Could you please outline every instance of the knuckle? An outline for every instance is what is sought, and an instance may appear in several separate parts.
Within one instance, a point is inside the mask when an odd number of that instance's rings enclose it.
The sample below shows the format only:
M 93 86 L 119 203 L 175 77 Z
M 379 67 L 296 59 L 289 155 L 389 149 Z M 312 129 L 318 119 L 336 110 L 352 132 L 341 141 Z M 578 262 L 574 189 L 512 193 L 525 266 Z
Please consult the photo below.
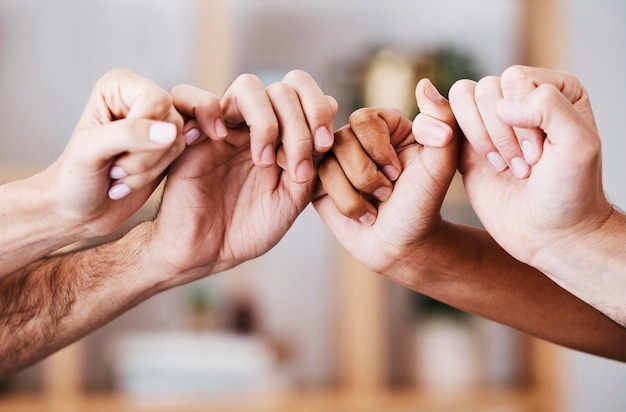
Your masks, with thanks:
M 286 96 L 295 96 L 296 93 L 292 86 L 284 82 L 276 82 L 267 87 L 268 94 L 281 98 L 283 98 Z
M 503 90 L 511 90 L 513 91 L 521 89 L 525 89 L 535 86 L 531 69 L 525 66 L 519 65 L 514 65 L 504 70 L 501 77 L 501 86 Z
M 238 76 L 234 82 L 233 81 L 233 86 L 238 87 L 242 87 L 240 88 L 246 89 L 250 87 L 257 87 L 262 84 L 260 78 L 253 74 L 246 73 Z
M 379 172 L 376 166 L 373 162 L 369 161 L 359 165 L 355 169 L 355 173 L 352 175 L 351 182 L 354 186 L 360 190 L 369 191 L 375 189 L 380 186 L 379 182 L 380 178 Z
M 478 81 L 474 93 L 475 97 L 478 99 L 490 96 L 493 94 L 494 90 L 497 90 L 500 86 L 500 78 L 496 76 L 487 76 Z
M 354 112 L 350 115 L 349 120 L 350 125 L 354 128 L 359 128 L 371 124 L 372 121 L 378 118 L 379 110 L 374 108 L 360 108 Z
M 292 81 L 297 82 L 299 82 L 303 80 L 307 80 L 311 79 L 311 76 L 305 71 L 301 69 L 296 69 L 290 71 L 285 75 L 283 79 L 290 82 Z
M 473 96 L 475 87 L 476 87 L 476 82 L 468 79 L 462 79 L 457 81 L 453 84 L 449 90 L 449 98 L 451 102 L 454 101 L 463 99 L 469 95 Z

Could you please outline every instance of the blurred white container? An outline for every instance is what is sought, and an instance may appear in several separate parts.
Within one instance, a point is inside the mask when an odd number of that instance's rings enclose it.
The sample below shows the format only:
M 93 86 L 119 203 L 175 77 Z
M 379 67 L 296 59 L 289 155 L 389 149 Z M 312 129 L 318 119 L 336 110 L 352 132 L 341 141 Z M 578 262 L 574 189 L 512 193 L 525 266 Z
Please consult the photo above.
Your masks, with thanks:
M 280 370 L 275 355 L 261 338 L 247 335 L 239 335 L 221 332 L 194 333 L 178 332 L 164 332 L 162 333 L 140 333 L 121 336 L 114 341 L 110 348 L 110 356 L 115 386 L 122 393 L 133 396 L 154 395 L 215 395 L 260 394 L 275 393 L 285 388 L 287 382 Z

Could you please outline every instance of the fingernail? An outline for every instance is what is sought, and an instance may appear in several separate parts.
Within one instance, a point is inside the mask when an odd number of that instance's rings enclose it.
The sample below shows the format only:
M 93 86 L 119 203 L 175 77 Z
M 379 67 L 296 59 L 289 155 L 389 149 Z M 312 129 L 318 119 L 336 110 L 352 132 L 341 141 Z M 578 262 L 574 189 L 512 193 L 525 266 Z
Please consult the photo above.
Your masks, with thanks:
M 436 102 L 442 98 L 442 96 L 434 86 L 430 80 L 428 80 L 424 89 L 424 93 L 426 97 L 428 97 L 431 101 Z
M 382 186 L 377 189 L 373 192 L 373 196 L 377 198 L 378 200 L 385 201 L 389 198 L 392 192 L 391 188 L 386 186 Z
M 398 174 L 399 174 L 397 170 L 394 166 L 390 165 L 387 165 L 382 168 L 382 170 L 386 177 L 393 181 L 394 181 L 398 178 Z
M 528 164 L 532 163 L 536 160 L 537 152 L 535 149 L 534 145 L 529 141 L 528 140 L 524 140 L 521 144 L 523 154 L 525 159 Z
M 121 183 L 122 184 L 113 185 L 115 186 L 111 187 L 108 193 L 109 196 L 112 200 L 116 200 L 124 198 L 126 196 L 131 193 L 131 189 L 125 184 Z
M 527 176 L 530 169 L 529 165 L 527 164 L 525 160 L 519 157 L 518 157 L 511 159 L 511 168 L 513 173 L 515 177 L 519 178 L 523 178 Z
M 497 172 L 500 172 L 504 170 L 507 166 L 506 162 L 504 160 L 499 153 L 494 151 L 487 154 L 487 159 L 491 165 L 493 169 Z
M 112 166 L 110 170 L 109 176 L 110 178 L 115 180 L 124 178 L 128 176 L 128 174 L 124 169 L 119 166 Z
M 314 139 L 315 145 L 321 148 L 327 148 L 333 145 L 333 137 L 330 131 L 327 127 L 321 127 L 315 132 Z
M 299 182 L 304 182 L 308 181 L 312 177 L 313 171 L 313 169 L 312 164 L 310 160 L 304 160 L 297 166 L 296 173 L 296 177 Z
M 275 160 L 275 154 L 273 145 L 269 144 L 264 147 L 264 148 L 261 154 L 261 163 L 264 165 L 270 165 L 274 164 Z
M 226 138 L 228 135 L 228 130 L 223 120 L 224 119 L 218 118 L 215 122 L 215 132 L 217 137 L 222 138 Z
M 363 225 L 370 226 L 375 222 L 376 218 L 376 217 L 373 213 L 369 212 L 366 212 L 364 215 L 359 218 L 359 220 Z
M 185 133 L 184 138 L 187 145 L 191 145 L 197 141 L 200 137 L 201 133 L 200 132 L 197 128 L 192 128 Z
M 164 122 L 157 122 L 159 123 L 154 123 L 150 126 L 149 135 L 150 140 L 156 143 L 163 144 L 168 144 L 174 141 L 176 137 L 177 132 L 175 124 Z

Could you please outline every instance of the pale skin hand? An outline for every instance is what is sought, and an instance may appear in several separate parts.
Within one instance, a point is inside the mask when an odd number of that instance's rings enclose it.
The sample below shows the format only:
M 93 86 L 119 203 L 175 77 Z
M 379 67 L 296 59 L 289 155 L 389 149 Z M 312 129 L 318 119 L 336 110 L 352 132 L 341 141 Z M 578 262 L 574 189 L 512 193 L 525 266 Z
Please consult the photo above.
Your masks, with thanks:
M 289 173 L 274 164 L 255 165 L 256 158 L 250 147 L 263 147 L 270 143 L 283 146 L 287 157 L 294 154 L 300 157 L 296 161 L 285 159 L 290 165 L 298 166 L 304 159 L 317 159 L 324 149 L 315 144 L 315 130 L 331 126 L 337 107 L 335 100 L 324 95 L 308 74 L 299 71 L 288 74 L 283 82 L 265 88 L 254 76 L 246 75 L 235 81 L 219 105 L 215 96 L 190 86 L 176 87 L 172 93 L 177 107 L 188 119 L 185 136 L 194 142 L 170 168 L 160 211 L 155 221 L 141 223 L 120 240 L 88 250 L 40 260 L 0 280 L 0 376 L 4 376 L 36 361 L 86 334 L 151 296 L 164 290 L 234 266 L 264 253 L 278 242 L 310 200 L 316 175 L 301 183 L 294 181 Z M 219 132 L 221 122 L 228 126 L 225 133 Z M 303 150 L 303 140 L 308 140 L 308 150 Z
M 442 221 L 438 212 L 456 167 L 458 136 L 449 143 L 455 129 L 455 122 L 447 102 L 441 96 L 437 97 L 429 83 L 423 80 L 418 85 L 416 93 L 421 113 L 414 122 L 412 136 L 410 121 L 396 111 L 381 109 L 366 109 L 355 112 L 350 120 L 350 125 L 337 133 L 337 147 L 332 150 L 339 160 L 324 161 L 319 168 L 320 178 L 327 193 L 314 202 L 316 209 L 344 247 L 366 266 L 400 284 L 464 310 L 480 315 L 565 346 L 611 358 L 625 360 L 626 330 L 552 282 L 541 273 L 511 257 L 484 230 Z M 380 203 L 376 200 L 369 202 L 363 199 L 372 199 L 373 189 L 385 183 L 378 173 L 371 174 L 374 183 L 368 186 L 358 178 L 359 171 L 370 170 L 374 158 L 379 170 L 399 158 L 402 170 L 388 199 Z M 358 217 L 376 205 L 378 215 L 375 222 L 361 222 Z M 388 150 L 390 144 L 398 153 L 398 158 Z
M 575 78 L 567 74 L 540 69 L 514 67 L 506 72 L 500 80 L 492 77 L 486 80 L 489 92 L 478 92 L 481 84 L 465 81 L 455 84 L 450 92 L 452 109 L 469 142 L 464 146 L 460 170 L 472 205 L 487 230 L 502 247 L 519 260 L 539 269 L 564 288 L 620 323 L 626 326 L 626 274 L 626 227 L 624 216 L 615 210 L 606 198 L 602 185 L 600 140 L 586 91 Z M 535 162 L 526 175 L 508 171 L 496 172 L 484 158 L 485 148 L 497 141 L 499 146 L 515 147 L 530 136 L 524 145 L 536 147 L 525 151 L 535 153 Z M 502 99 L 504 83 L 509 90 L 516 89 L 521 92 Z M 487 100 L 490 104 L 478 103 Z
M 117 70 L 104 75 L 96 84 L 82 116 L 64 152 L 50 167 L 33 177 L 1 186 L 0 193 L 3 203 L 0 207 L 0 278 L 51 252 L 78 240 L 112 233 L 143 205 L 160 181 L 166 168 L 183 150 L 185 145 L 182 136 L 183 119 L 175 110 L 169 93 L 149 81 L 129 72 Z

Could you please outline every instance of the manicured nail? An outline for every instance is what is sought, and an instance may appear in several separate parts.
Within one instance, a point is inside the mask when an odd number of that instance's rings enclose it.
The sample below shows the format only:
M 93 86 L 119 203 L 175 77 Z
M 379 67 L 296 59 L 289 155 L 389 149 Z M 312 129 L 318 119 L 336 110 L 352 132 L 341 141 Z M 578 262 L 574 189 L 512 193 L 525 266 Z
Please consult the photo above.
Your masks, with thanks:
M 224 119 L 218 118 L 215 122 L 215 132 L 217 137 L 220 138 L 226 138 L 228 135 L 228 130 L 223 120 Z
M 296 171 L 296 177 L 298 182 L 305 182 L 310 180 L 312 176 L 313 172 L 313 168 L 312 164 L 310 160 L 304 160 L 297 166 Z
M 493 169 L 497 172 L 500 172 L 504 170 L 507 166 L 506 162 L 504 160 L 499 153 L 494 151 L 487 154 L 487 159 L 491 165 Z
M 128 176 L 128 174 L 124 169 L 119 166 L 112 166 L 110 170 L 109 177 L 114 180 L 120 179 L 124 178 Z
M 161 144 L 168 144 L 174 141 L 176 137 L 177 132 L 175 124 L 164 122 L 157 122 L 159 123 L 154 123 L 150 126 L 149 135 L 150 141 Z
M 532 163 L 536 160 L 537 152 L 534 146 L 531 142 L 527 140 L 523 140 L 521 144 L 523 154 L 525 159 L 528 164 Z
M 399 174 L 397 170 L 394 166 L 390 165 L 385 165 L 387 166 L 383 166 L 382 170 L 386 177 L 393 181 L 394 181 L 398 178 L 398 174 Z
M 373 196 L 379 200 L 384 201 L 386 201 L 390 196 L 392 192 L 392 188 L 385 186 L 381 186 L 373 192 Z
M 200 137 L 201 135 L 200 131 L 196 128 L 192 128 L 185 133 L 184 138 L 187 145 L 191 145 L 197 141 Z
M 529 166 L 524 159 L 518 157 L 514 157 L 516 158 L 511 159 L 511 168 L 513 173 L 515 177 L 520 178 L 525 178 L 528 174 L 530 170 Z
M 435 102 L 439 101 L 442 97 L 442 96 L 430 81 L 427 81 L 425 86 L 424 91 L 425 96 L 429 98 L 431 101 Z
M 274 146 L 270 144 L 269 144 L 264 147 L 264 148 L 261 153 L 261 163 L 264 165 L 270 165 L 274 164 L 275 160 L 275 157 Z
M 369 212 L 367 212 L 359 218 L 359 220 L 363 225 L 370 226 L 375 222 L 376 218 L 376 217 L 373 213 Z
M 131 193 L 131 190 L 126 184 L 122 183 L 120 184 L 114 185 L 114 186 L 110 188 L 108 193 L 109 197 L 113 200 L 116 200 L 124 198 L 126 196 Z
M 320 127 L 315 133 L 314 138 L 314 142 L 317 147 L 323 148 L 327 148 L 333 145 L 333 136 L 330 131 L 327 127 Z

